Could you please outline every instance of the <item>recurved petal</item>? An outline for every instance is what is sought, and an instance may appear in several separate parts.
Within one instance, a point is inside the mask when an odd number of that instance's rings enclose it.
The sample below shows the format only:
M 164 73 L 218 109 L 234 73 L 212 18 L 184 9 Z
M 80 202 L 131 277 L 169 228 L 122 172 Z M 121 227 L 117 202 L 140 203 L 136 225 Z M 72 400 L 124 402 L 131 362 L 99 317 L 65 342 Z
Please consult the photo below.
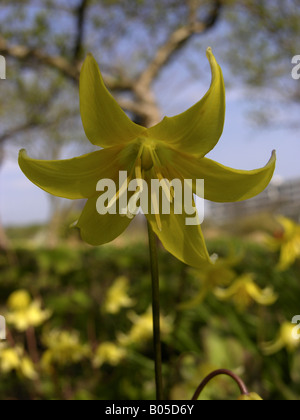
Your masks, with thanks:
M 128 143 L 147 130 L 136 124 L 130 120 L 106 88 L 98 66 L 93 56 L 89 54 L 84 63 L 81 71 L 80 80 L 80 107 L 82 120 L 86 135 L 92 144 L 105 148 L 120 144 Z
M 206 158 L 197 159 L 181 154 L 172 154 L 172 163 L 177 172 L 181 174 L 184 179 L 204 179 L 204 190 L 205 199 L 216 202 L 234 202 L 249 199 L 261 193 L 268 185 L 272 178 L 275 169 L 276 159 L 276 154 L 274 150 L 271 159 L 265 167 L 250 171 L 232 169 Z
M 56 196 L 71 199 L 79 199 L 93 197 L 96 193 L 96 186 L 99 180 L 103 178 L 115 179 L 116 173 L 119 169 L 117 156 L 123 147 L 117 146 L 109 149 L 105 149 L 72 159 L 68 160 L 52 161 L 48 161 L 32 159 L 28 156 L 25 150 L 21 150 L 19 156 L 19 165 L 24 174 L 36 185 L 40 188 L 49 193 Z
M 210 63 L 212 74 L 212 80 L 210 88 L 204 97 L 195 105 L 183 113 L 171 118 L 166 117 L 163 121 L 149 130 L 150 137 L 163 141 L 184 152 L 193 154 L 202 157 L 215 147 L 220 138 L 224 128 L 225 112 L 225 89 L 222 71 L 213 54 L 211 49 L 209 48 L 206 53 Z
M 97 211 L 97 201 L 98 197 L 93 197 L 88 200 L 76 226 L 80 229 L 82 239 L 87 243 L 93 246 L 99 246 L 111 242 L 124 232 L 131 222 L 132 220 L 126 216 L 122 216 L 119 214 L 112 214 L 100 215 Z
M 176 257 L 178 259 L 188 265 L 197 268 L 202 268 L 211 263 L 210 259 L 200 225 L 192 226 L 194 225 L 186 226 L 186 218 L 185 214 L 177 215 L 171 208 L 171 214 L 167 215 L 160 215 L 161 225 L 161 231 L 158 226 L 155 215 L 149 214 L 146 217 L 151 224 L 152 228 L 162 243 L 166 250 Z
M 290 236 L 294 233 L 295 233 L 297 229 L 297 225 L 294 221 L 283 216 L 277 216 L 276 218 L 277 220 L 281 225 L 284 229 L 284 233 L 286 237 Z
M 273 305 L 278 299 L 278 297 L 272 288 L 268 288 L 262 289 L 255 283 L 253 282 L 249 282 L 245 284 L 247 292 L 258 304 L 268 306 Z

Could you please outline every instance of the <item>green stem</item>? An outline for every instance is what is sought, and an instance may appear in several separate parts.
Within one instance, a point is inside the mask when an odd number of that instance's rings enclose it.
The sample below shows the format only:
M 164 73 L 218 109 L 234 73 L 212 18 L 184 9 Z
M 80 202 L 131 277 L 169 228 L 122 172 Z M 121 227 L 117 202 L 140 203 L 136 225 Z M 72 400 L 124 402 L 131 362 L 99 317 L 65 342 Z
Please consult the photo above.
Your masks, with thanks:
M 159 287 L 159 274 L 158 267 L 157 248 L 156 237 L 149 222 L 148 223 L 149 248 L 150 252 L 150 259 L 152 282 L 152 296 L 153 318 L 153 335 L 154 343 L 155 365 L 156 398 L 158 400 L 163 400 L 162 368 L 162 354 L 161 349 L 160 326 L 160 310 Z

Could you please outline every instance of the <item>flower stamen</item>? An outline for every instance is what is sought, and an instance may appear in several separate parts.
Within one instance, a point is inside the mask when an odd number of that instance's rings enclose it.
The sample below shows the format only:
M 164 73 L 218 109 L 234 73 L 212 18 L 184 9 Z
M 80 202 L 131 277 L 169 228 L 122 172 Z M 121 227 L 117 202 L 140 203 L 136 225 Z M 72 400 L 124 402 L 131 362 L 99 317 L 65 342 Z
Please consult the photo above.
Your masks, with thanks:
M 168 186 L 167 181 L 166 183 L 167 178 L 163 176 L 163 175 L 160 168 L 162 167 L 161 163 L 157 154 L 153 149 L 152 153 L 152 158 L 154 163 L 155 169 L 154 167 L 155 173 L 162 186 L 165 195 L 167 199 L 170 203 L 173 203 L 174 197 L 174 190 Z
M 108 209 L 115 205 L 115 204 L 124 193 L 126 192 L 131 179 L 131 176 L 128 176 L 121 186 L 117 193 L 114 196 L 109 202 L 107 207 Z
M 159 210 L 159 204 L 155 192 L 151 194 L 151 199 L 153 206 L 156 222 L 158 228 L 161 233 L 162 229 L 162 225 Z

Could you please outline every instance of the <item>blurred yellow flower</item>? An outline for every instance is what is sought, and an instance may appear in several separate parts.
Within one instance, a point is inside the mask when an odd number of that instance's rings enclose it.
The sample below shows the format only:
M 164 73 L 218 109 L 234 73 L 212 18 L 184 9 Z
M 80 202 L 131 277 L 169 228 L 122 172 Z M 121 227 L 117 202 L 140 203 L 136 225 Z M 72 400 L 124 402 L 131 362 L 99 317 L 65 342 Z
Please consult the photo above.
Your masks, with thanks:
M 289 322 L 284 322 L 280 327 L 279 332 L 276 338 L 272 341 L 268 343 L 262 343 L 261 348 L 264 354 L 268 356 L 276 353 L 280 351 L 285 348 L 290 352 L 295 351 L 300 345 L 300 339 L 294 336 L 295 325 L 294 325 Z
M 245 394 L 241 395 L 238 399 L 240 401 L 262 401 L 262 398 L 256 393 L 248 393 L 250 394 Z
M 15 347 L 9 347 L 5 344 L 1 344 L 0 349 L 0 373 L 5 374 L 15 371 L 20 375 L 25 378 L 32 380 L 37 379 L 37 373 L 35 370 L 34 365 L 30 358 L 26 356 L 23 348 L 19 346 Z
M 217 258 L 213 265 L 207 265 L 201 270 L 193 270 L 192 273 L 202 286 L 200 291 L 192 300 L 180 304 L 178 309 L 188 309 L 198 305 L 202 303 L 206 297 L 211 291 L 218 286 L 228 286 L 236 278 L 236 274 L 232 267 L 237 261 L 237 259 L 229 258 L 227 259 Z
M 113 366 L 116 366 L 126 357 L 127 351 L 119 345 L 117 345 L 111 342 L 102 342 L 96 350 L 95 357 L 94 355 L 93 363 L 94 367 L 98 368 L 100 367 L 105 363 L 109 364 Z
M 1 372 L 6 373 L 10 372 L 19 368 L 20 364 L 20 358 L 17 349 L 11 348 L 1 348 L 0 353 L 0 368 Z
M 104 305 L 104 309 L 107 313 L 112 314 L 116 314 L 123 308 L 127 308 L 131 307 L 136 303 L 128 296 L 129 284 L 129 280 L 123 276 L 116 279 L 114 283 L 108 291 Z
M 73 332 L 58 330 L 53 330 L 44 334 L 43 339 L 43 343 L 47 348 L 46 352 L 43 355 L 41 363 L 43 368 L 49 371 L 54 366 L 63 367 L 78 363 L 87 357 L 90 357 L 91 351 L 89 345 L 80 343 L 79 333 L 72 331 Z
M 22 357 L 21 361 L 20 370 L 24 377 L 33 380 L 37 379 L 38 375 L 35 369 L 34 365 L 32 361 L 29 357 Z
M 18 331 L 22 332 L 26 331 L 29 327 L 38 327 L 40 326 L 51 317 L 51 311 L 41 309 L 41 302 L 37 300 L 32 301 L 30 296 L 28 292 L 24 290 L 20 290 L 13 293 L 9 298 L 7 304 L 9 310 L 6 315 L 6 319 L 7 323 L 13 325 Z
M 229 202 L 245 200 L 257 195 L 267 187 L 273 175 L 276 161 L 275 151 L 265 167 L 251 171 L 236 170 L 222 165 L 205 157 L 217 144 L 223 132 L 225 116 L 225 89 L 222 71 L 213 54 L 211 48 L 207 48 L 207 56 L 211 66 L 212 78 L 211 86 L 205 96 L 188 110 L 172 118 L 166 117 L 158 124 L 150 128 L 143 127 L 130 120 L 106 88 L 96 60 L 90 53 L 82 66 L 80 81 L 80 108 L 82 120 L 86 135 L 92 144 L 103 149 L 74 159 L 59 161 L 43 161 L 30 158 L 24 149 L 20 151 L 19 160 L 20 168 L 28 178 L 40 188 L 53 195 L 70 199 L 87 199 L 87 203 L 77 223 L 84 241 L 94 246 L 105 244 L 115 239 L 126 230 L 136 213 L 130 211 L 127 198 L 124 205 L 119 206 L 131 181 L 144 181 L 150 188 L 153 180 L 162 182 L 166 196 L 172 207 L 167 215 L 161 210 L 155 194 L 151 194 L 149 206 L 154 208 L 146 216 L 155 233 L 169 252 L 188 265 L 200 268 L 210 260 L 200 225 L 196 224 L 187 225 L 184 212 L 178 212 L 167 184 L 175 179 L 181 181 L 192 180 L 192 192 L 201 194 L 196 187 L 196 180 L 205 180 L 205 199 L 218 202 Z M 113 211 L 100 214 L 97 210 L 97 203 L 101 194 L 97 193 L 97 183 L 105 178 L 112 181 L 117 191 L 107 207 Z M 120 181 L 120 172 L 127 172 L 124 181 Z M 179 194 L 176 198 L 178 203 L 182 198 Z M 115 206 L 120 208 L 118 212 L 114 211 Z M 196 214 L 194 200 L 192 204 Z
M 254 282 L 254 276 L 251 274 L 245 274 L 241 276 L 227 289 L 219 288 L 214 289 L 214 293 L 217 298 L 221 300 L 232 300 L 236 305 L 240 309 L 245 309 L 249 307 L 254 301 L 259 304 L 268 306 L 273 304 L 278 300 L 278 295 L 274 292 L 272 288 L 268 288 L 262 289 Z
M 277 268 L 282 271 L 287 269 L 294 263 L 296 259 L 300 257 L 300 225 L 296 223 L 292 220 L 282 216 L 278 216 L 277 219 L 278 222 L 282 227 L 281 231 L 276 232 L 273 237 L 268 236 L 266 239 L 266 242 L 270 249 L 275 251 L 280 250 L 280 259 Z
M 7 302 L 7 306 L 13 311 L 27 309 L 29 306 L 31 302 L 31 298 L 29 293 L 25 290 L 20 290 L 13 292 L 9 297 Z
M 124 346 L 134 345 L 138 345 L 142 344 L 153 337 L 153 326 L 152 309 L 150 308 L 143 314 L 138 316 L 135 312 L 131 311 L 127 314 L 133 325 L 127 336 L 123 333 L 119 333 L 118 338 L 119 343 Z M 165 317 L 161 315 L 160 321 L 161 327 L 161 332 L 162 336 L 167 335 L 172 331 L 172 322 L 169 317 Z

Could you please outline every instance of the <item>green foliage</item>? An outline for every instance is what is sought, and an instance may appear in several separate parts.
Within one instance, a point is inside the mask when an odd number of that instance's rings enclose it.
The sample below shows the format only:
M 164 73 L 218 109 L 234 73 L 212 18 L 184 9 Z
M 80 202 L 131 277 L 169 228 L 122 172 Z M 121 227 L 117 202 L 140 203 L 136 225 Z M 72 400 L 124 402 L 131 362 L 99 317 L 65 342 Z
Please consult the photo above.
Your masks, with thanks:
M 43 307 L 52 311 L 52 317 L 35 330 L 39 359 L 43 362 L 34 364 L 38 376 L 31 379 L 14 371 L 1 376 L 6 379 L 0 382 L 0 399 L 7 399 L 149 399 L 154 397 L 153 368 L 153 355 L 151 337 L 138 338 L 140 333 L 131 333 L 137 319 L 147 312 L 151 296 L 147 247 L 141 243 L 120 248 L 109 246 L 94 249 L 62 246 L 55 249 L 16 249 L 13 265 L 3 254 L 0 259 L 0 313 L 7 313 L 7 298 L 14 290 L 27 289 L 34 299 L 42 299 Z M 269 308 L 254 304 L 241 312 L 232 302 L 220 302 L 211 292 L 201 304 L 186 310 L 179 310 L 178 305 L 194 296 L 202 288 L 193 272 L 161 249 L 160 256 L 161 286 L 161 303 L 164 323 L 172 326 L 163 336 L 163 359 L 168 398 L 190 399 L 201 380 L 214 369 L 223 368 L 231 369 L 242 376 L 249 388 L 253 389 L 266 399 L 297 399 L 300 391 L 299 365 L 300 361 L 299 351 L 288 353 L 285 349 L 271 356 L 264 356 L 260 343 L 274 339 L 282 322 L 291 320 L 299 311 L 299 262 L 285 272 L 278 272 L 276 268 L 277 256 L 258 244 L 243 241 L 238 238 L 223 238 L 209 242 L 209 248 L 226 259 L 234 250 L 241 255 L 234 269 L 238 275 L 249 272 L 254 273 L 260 288 L 272 285 L 279 296 L 278 302 Z M 107 313 L 104 306 L 108 291 L 120 275 L 128 278 L 128 294 L 132 302 L 132 307 L 120 307 L 119 312 L 112 314 Z M 221 377 L 208 387 L 202 397 L 206 399 L 236 399 L 237 390 L 230 380 Z M 15 344 L 25 345 L 25 354 L 32 358 L 31 350 L 24 335 L 10 326 L 10 332 Z M 132 336 L 136 339 L 123 347 L 122 338 Z M 62 348 L 68 364 L 62 357 Z

